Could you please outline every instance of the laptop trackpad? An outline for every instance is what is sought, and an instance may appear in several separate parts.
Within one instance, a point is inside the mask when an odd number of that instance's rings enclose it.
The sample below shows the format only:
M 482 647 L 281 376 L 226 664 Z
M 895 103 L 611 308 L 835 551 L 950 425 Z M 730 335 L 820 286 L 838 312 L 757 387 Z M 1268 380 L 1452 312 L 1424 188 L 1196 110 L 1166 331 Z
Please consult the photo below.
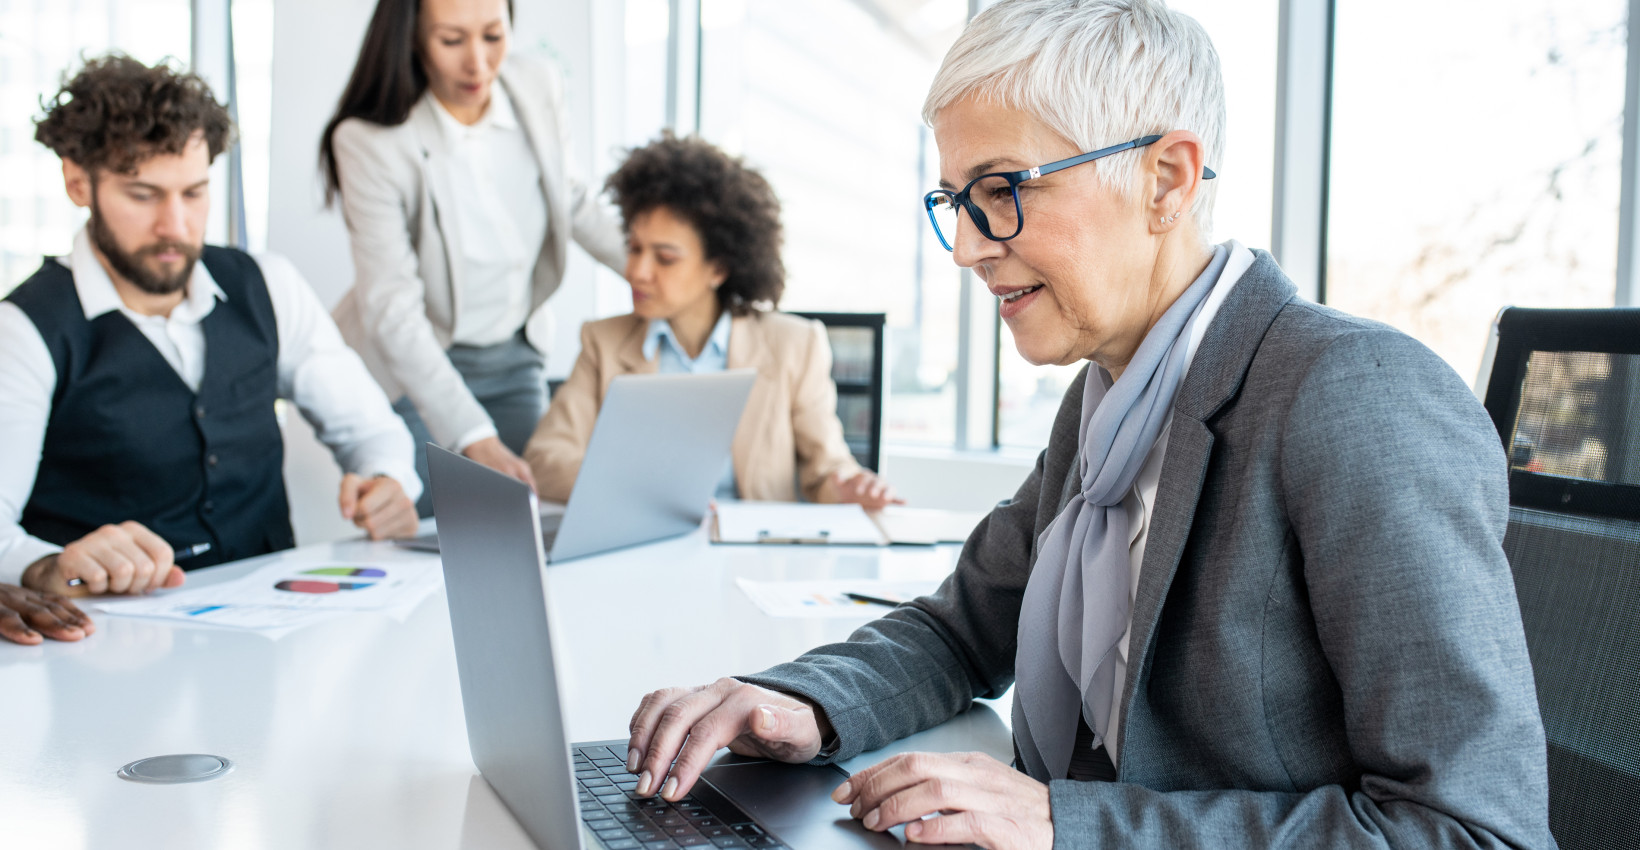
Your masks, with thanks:
M 706 770 L 703 777 L 795 850 L 810 850 L 814 848 L 900 848 L 901 840 L 890 834 L 871 832 L 850 816 L 847 807 L 833 802 L 828 795 L 848 777 L 837 768 L 767 762 L 720 764 Z

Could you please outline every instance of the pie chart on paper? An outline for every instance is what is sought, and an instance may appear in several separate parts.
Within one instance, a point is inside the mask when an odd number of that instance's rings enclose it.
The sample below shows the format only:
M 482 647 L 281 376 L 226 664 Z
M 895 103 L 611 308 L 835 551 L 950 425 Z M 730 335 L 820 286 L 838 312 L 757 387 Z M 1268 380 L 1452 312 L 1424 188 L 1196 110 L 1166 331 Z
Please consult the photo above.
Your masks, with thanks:
M 279 582 L 274 586 L 277 590 L 295 593 L 314 594 L 326 594 L 366 588 L 372 586 L 373 582 L 345 582 L 295 579 L 288 579 Z

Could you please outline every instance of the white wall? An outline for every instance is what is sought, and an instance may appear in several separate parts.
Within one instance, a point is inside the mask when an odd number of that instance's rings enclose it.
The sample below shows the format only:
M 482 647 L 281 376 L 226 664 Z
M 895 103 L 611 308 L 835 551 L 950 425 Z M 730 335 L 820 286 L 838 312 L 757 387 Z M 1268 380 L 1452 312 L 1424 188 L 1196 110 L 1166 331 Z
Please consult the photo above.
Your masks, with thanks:
M 317 165 L 318 138 L 344 87 L 374 4 L 373 0 L 278 0 L 274 15 L 273 78 L 271 106 L 268 249 L 286 255 L 308 279 L 327 306 L 333 306 L 351 285 L 352 269 L 345 229 L 338 211 L 322 209 L 323 191 Z

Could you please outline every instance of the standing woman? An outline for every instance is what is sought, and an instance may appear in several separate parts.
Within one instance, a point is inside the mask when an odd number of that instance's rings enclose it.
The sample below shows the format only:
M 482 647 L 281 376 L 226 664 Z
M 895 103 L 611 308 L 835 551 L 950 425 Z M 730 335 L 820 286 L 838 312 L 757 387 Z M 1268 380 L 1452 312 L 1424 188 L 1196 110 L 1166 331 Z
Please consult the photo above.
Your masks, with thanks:
M 531 469 L 519 455 L 545 405 L 542 350 L 527 338 L 525 324 L 562 281 L 570 237 L 606 266 L 619 270 L 625 263 L 619 226 L 600 209 L 593 195 L 567 176 L 567 131 L 560 80 L 549 65 L 533 57 L 508 53 L 513 12 L 511 0 L 379 0 L 349 83 L 321 139 L 320 160 L 330 202 L 339 197 L 352 244 L 355 284 L 335 310 L 336 323 L 395 403 L 419 444 L 429 440 L 528 483 Z M 418 451 L 418 472 L 426 477 L 425 451 Z

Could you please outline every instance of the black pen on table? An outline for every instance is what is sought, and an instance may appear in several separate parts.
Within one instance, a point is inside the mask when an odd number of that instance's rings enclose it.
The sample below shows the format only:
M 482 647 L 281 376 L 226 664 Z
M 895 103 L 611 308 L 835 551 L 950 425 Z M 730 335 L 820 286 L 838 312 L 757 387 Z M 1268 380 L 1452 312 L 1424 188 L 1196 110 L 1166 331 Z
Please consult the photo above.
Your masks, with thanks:
M 201 542 L 174 551 L 173 563 L 192 558 L 210 551 L 213 545 L 209 542 Z M 67 586 L 74 587 L 83 584 L 83 579 L 76 578 L 66 581 Z
M 854 601 L 881 605 L 892 607 L 898 607 L 902 602 L 853 592 L 845 592 L 843 595 L 847 598 Z

